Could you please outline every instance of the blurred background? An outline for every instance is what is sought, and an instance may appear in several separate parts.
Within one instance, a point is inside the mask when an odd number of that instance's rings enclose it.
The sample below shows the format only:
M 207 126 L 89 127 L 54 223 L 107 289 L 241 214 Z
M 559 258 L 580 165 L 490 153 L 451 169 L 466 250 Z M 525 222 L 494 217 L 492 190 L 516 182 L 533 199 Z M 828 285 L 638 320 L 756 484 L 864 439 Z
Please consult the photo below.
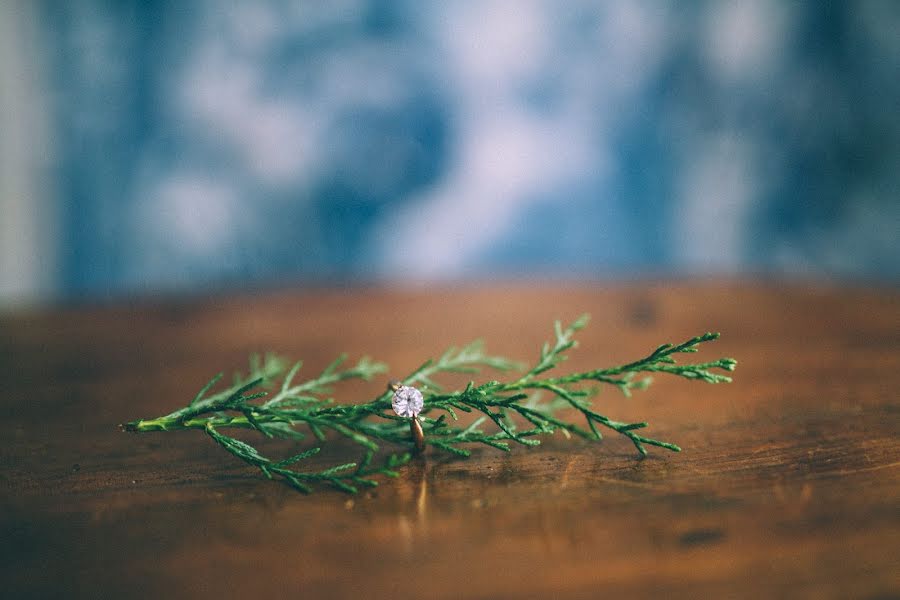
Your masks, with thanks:
M 328 2 L 4 1 L 0 2 L 0 307 L 275 285 L 543 278 L 615 278 L 725 275 L 833 278 L 896 283 L 900 274 L 900 1 L 839 2 L 723 1 L 714 2 L 527 0 L 448 2 L 341 0 Z

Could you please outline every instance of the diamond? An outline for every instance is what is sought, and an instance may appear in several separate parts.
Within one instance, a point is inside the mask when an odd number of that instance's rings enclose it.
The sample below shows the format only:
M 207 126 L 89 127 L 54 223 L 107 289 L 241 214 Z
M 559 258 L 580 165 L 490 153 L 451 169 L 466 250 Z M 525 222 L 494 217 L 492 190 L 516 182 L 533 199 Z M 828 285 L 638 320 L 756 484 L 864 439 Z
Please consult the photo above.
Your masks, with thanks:
M 423 409 L 424 401 L 422 393 L 414 387 L 410 386 L 401 386 L 393 393 L 392 404 L 393 409 L 398 416 L 407 417 L 415 417 Z

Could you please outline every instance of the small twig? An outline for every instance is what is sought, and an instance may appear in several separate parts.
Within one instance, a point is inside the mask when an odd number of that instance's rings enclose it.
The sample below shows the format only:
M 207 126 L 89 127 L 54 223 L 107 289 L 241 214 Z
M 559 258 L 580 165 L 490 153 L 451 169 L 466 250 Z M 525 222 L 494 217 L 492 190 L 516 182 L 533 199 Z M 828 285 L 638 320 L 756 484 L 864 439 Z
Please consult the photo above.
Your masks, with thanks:
M 297 490 L 308 492 L 312 484 L 321 483 L 352 493 L 362 486 L 378 485 L 373 475 L 397 476 L 396 469 L 410 460 L 410 451 L 421 449 L 421 438 L 410 435 L 409 420 L 390 413 L 390 392 L 383 393 L 366 403 L 336 404 L 328 397 L 333 385 L 349 379 L 369 380 L 387 371 L 387 366 L 364 358 L 351 368 L 340 370 L 345 358 L 341 356 L 314 378 L 294 383 L 303 363 L 297 362 L 286 370 L 287 363 L 274 355 L 252 356 L 248 375 L 236 375 L 232 386 L 207 396 L 223 375 L 215 375 L 184 408 L 158 418 L 128 422 L 123 429 L 136 432 L 201 429 L 228 452 L 262 471 L 269 478 L 278 478 Z M 402 380 L 405 385 L 422 385 L 426 404 L 419 418 L 425 444 L 461 457 L 469 456 L 468 444 L 481 444 L 509 452 L 511 442 L 527 446 L 540 444 L 540 438 L 558 431 L 590 440 L 602 440 L 601 426 L 628 438 L 643 456 L 648 445 L 680 452 L 678 445 L 637 434 L 647 422 L 617 422 L 595 411 L 590 401 L 596 384 L 612 385 L 626 395 L 649 386 L 650 378 L 634 379 L 639 374 L 660 373 L 712 383 L 731 382 L 730 377 L 713 371 L 733 371 L 737 362 L 729 358 L 694 364 L 676 364 L 675 354 L 696 352 L 701 344 L 718 339 L 717 333 L 706 333 L 676 345 L 664 344 L 643 358 L 620 366 L 549 377 L 541 375 L 557 367 L 577 344 L 573 336 L 588 323 L 586 314 L 567 327 L 556 321 L 554 342 L 545 344 L 533 366 L 509 382 L 469 383 L 463 390 L 444 392 L 434 377 L 444 373 L 477 373 L 483 366 L 502 371 L 523 368 L 507 358 L 487 355 L 480 340 L 458 349 L 452 347 L 436 360 L 428 360 Z M 304 440 L 309 432 L 321 443 L 327 441 L 329 431 L 357 443 L 363 452 L 361 460 L 311 472 L 293 470 L 292 466 L 320 452 L 320 445 L 278 461 L 265 457 L 254 446 L 221 433 L 226 428 L 254 429 L 264 436 Z M 381 443 L 404 447 L 409 451 L 389 455 L 381 468 L 370 465 Z M 478 412 L 483 415 L 464 427 L 449 424 L 458 419 L 458 412 Z M 557 414 L 562 407 L 579 412 L 584 428 Z M 490 420 L 498 430 L 486 433 L 481 426 Z M 547 400 L 540 399 L 541 392 L 551 394 Z M 261 387 L 275 391 L 252 391 Z M 528 427 L 519 429 L 518 420 Z

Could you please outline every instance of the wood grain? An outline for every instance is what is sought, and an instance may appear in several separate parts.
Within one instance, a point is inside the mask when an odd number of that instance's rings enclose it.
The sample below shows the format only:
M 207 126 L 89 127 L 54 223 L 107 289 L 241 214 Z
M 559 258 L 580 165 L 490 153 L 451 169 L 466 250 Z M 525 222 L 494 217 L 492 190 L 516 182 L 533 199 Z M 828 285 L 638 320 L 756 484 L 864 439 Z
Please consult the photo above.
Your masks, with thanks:
M 0 595 L 12 598 L 222 597 L 393 598 L 594 598 L 608 596 L 686 598 L 900 598 L 900 295 L 896 290 L 756 282 L 663 282 L 608 285 L 486 285 L 386 291 L 378 288 L 268 292 L 201 299 L 148 301 L 0 316 L 0 437 L 3 441 L 0 507 Z M 525 359 L 532 357 L 556 316 L 567 320 L 586 310 L 594 317 L 568 367 L 606 366 L 635 358 L 664 341 L 678 341 L 710 329 L 724 334 L 697 357 L 733 356 L 739 360 L 735 384 L 716 386 L 659 378 L 650 389 L 627 401 L 611 391 L 597 399 L 602 412 L 616 419 L 647 419 L 651 434 L 686 448 L 680 455 L 656 449 L 640 460 L 628 441 L 611 436 L 598 445 L 556 436 L 538 448 L 502 452 L 479 448 L 468 461 L 430 454 L 371 492 L 353 497 L 325 489 L 307 497 L 262 479 L 195 432 L 135 435 L 119 432 L 119 422 L 158 415 L 183 405 L 209 376 L 225 367 L 241 368 L 248 352 L 266 348 L 305 359 L 309 369 L 321 368 L 341 351 L 386 359 L 399 375 L 448 345 L 484 335 L 493 351 Z M 345 398 L 366 398 L 383 389 L 384 381 L 347 388 Z M 338 442 L 325 453 L 330 460 L 354 459 L 354 449 Z

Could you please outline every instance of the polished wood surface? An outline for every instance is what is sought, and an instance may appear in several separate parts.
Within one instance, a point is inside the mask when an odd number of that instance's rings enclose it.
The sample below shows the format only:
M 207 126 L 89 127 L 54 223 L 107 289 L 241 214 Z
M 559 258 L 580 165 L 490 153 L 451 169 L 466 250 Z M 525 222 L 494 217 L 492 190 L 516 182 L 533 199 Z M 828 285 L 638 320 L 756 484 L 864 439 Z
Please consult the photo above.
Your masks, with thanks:
M 900 598 L 900 294 L 892 288 L 868 289 L 811 284 L 690 282 L 580 285 L 561 284 L 273 292 L 193 300 L 141 302 L 0 316 L 0 385 L 2 457 L 0 508 L 0 597 L 85 598 L 301 597 L 306 598 L 597 598 L 601 597 L 732 598 Z M 269 349 L 306 360 L 309 370 L 322 367 L 341 351 L 370 354 L 391 364 L 397 376 L 450 345 L 483 335 L 494 352 L 529 359 L 548 335 L 553 318 L 571 319 L 586 310 L 594 316 L 565 369 L 607 366 L 638 357 L 665 341 L 679 341 L 707 330 L 721 330 L 723 337 L 689 358 L 737 357 L 736 383 L 716 386 L 658 377 L 650 389 L 626 400 L 612 390 L 596 399 L 599 411 L 615 419 L 648 419 L 650 435 L 678 443 L 685 449 L 680 455 L 653 448 L 648 458 L 639 460 L 629 442 L 612 434 L 599 444 L 555 436 L 540 447 L 504 453 L 480 448 L 466 461 L 430 453 L 372 491 L 352 497 L 326 488 L 306 497 L 262 478 L 196 432 L 132 434 L 120 432 L 119 422 L 158 415 L 184 405 L 213 372 L 243 366 L 248 351 Z M 367 398 L 383 390 L 384 380 L 345 388 L 341 399 Z M 356 457 L 354 448 L 335 441 L 318 464 Z

